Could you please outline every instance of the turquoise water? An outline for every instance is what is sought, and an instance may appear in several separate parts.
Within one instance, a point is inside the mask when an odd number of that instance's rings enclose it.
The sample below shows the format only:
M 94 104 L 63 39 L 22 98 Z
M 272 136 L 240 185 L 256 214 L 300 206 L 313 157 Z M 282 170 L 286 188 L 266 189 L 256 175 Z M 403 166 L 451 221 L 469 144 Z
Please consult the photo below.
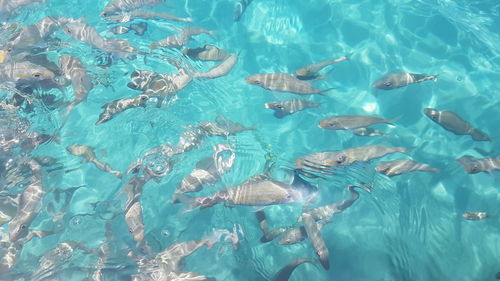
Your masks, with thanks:
M 225 137 L 208 137 L 197 147 L 173 158 L 171 173 L 145 184 L 141 199 L 146 240 L 155 254 L 176 243 L 210 237 L 216 229 L 240 229 L 238 250 L 228 242 L 220 241 L 212 249 L 202 248 L 185 259 L 184 272 L 195 272 L 221 280 L 271 280 L 276 272 L 294 258 L 316 256 L 308 240 L 289 246 L 260 242 L 261 232 L 256 221 L 254 208 L 242 206 L 230 208 L 220 204 L 208 209 L 186 212 L 186 206 L 170 203 L 178 183 L 191 172 L 198 161 L 212 154 L 215 144 L 229 144 L 236 154 L 233 167 L 213 186 L 208 186 L 195 196 L 210 195 L 224 187 L 238 184 L 263 171 L 267 160 L 275 161 L 271 175 L 279 180 L 290 181 L 290 171 L 296 158 L 316 152 L 335 150 L 370 144 L 407 147 L 409 153 L 385 156 L 384 160 L 411 158 L 440 169 L 436 174 L 418 172 L 387 178 L 372 171 L 378 160 L 362 167 L 364 176 L 374 185 L 372 193 L 361 192 L 361 198 L 321 230 L 329 252 L 330 270 L 309 264 L 298 267 L 289 280 L 420 280 L 493 280 L 500 269 L 500 176 L 499 172 L 467 174 L 455 159 L 467 154 L 483 157 L 474 148 L 485 150 L 488 157 L 499 156 L 500 146 L 498 128 L 500 82 L 500 6 L 498 1 L 445 0 L 339 1 L 317 0 L 307 1 L 253 0 L 238 23 L 233 21 L 234 1 L 170 1 L 157 9 L 193 19 L 193 23 L 147 20 L 148 28 L 143 37 L 132 34 L 116 35 L 105 33 L 111 26 L 98 16 L 108 1 L 48 1 L 27 6 L 9 20 L 31 25 L 46 16 L 82 17 L 103 36 L 126 39 L 141 51 L 134 60 L 114 58 L 111 67 L 103 68 L 97 65 L 102 52 L 59 31 L 53 35 L 61 40 L 59 45 L 46 51 L 49 60 L 56 62 L 61 54 L 79 56 L 96 83 L 86 100 L 76 106 L 67 119 L 63 117 L 64 101 L 71 101 L 73 92 L 70 86 L 63 91 L 56 89 L 45 91 L 33 102 L 35 111 L 20 114 L 31 122 L 32 131 L 56 135 L 52 141 L 41 145 L 29 152 L 30 156 L 49 156 L 57 159 L 57 164 L 42 169 L 45 194 L 41 210 L 28 228 L 36 230 L 57 230 L 55 234 L 32 239 L 25 245 L 11 270 L 0 273 L 0 280 L 31 280 L 42 256 L 61 242 L 70 240 L 82 243 L 89 249 L 97 249 L 107 242 L 110 248 L 103 280 L 127 280 L 138 271 L 135 261 L 127 255 L 130 250 L 141 256 L 124 218 L 122 188 L 132 176 L 127 175 L 120 179 L 67 152 L 65 148 L 76 143 L 94 147 L 98 158 L 123 173 L 135 162 L 156 146 L 166 143 L 176 144 L 182 133 L 203 121 L 213 121 L 220 116 L 256 129 Z M 208 80 L 194 80 L 160 108 L 150 105 L 125 111 L 106 123 L 96 126 L 102 105 L 116 99 L 136 96 L 141 93 L 127 87 L 132 72 L 137 69 L 174 74 L 177 69 L 158 57 L 182 58 L 181 50 L 149 51 L 150 44 L 176 32 L 175 27 L 197 26 L 217 32 L 212 36 L 202 34 L 189 41 L 187 48 L 211 44 L 239 56 L 238 63 L 227 76 Z M 335 65 L 325 79 L 312 82 L 317 89 L 337 88 L 324 94 L 303 97 L 322 106 L 279 119 L 263 103 L 298 98 L 294 94 L 266 90 L 246 83 L 244 78 L 255 73 L 292 73 L 303 65 L 351 54 L 350 60 Z M 318 128 L 318 122 L 329 115 L 370 114 L 393 119 L 395 126 L 375 125 L 387 136 L 361 137 L 346 131 L 329 131 Z M 422 113 L 428 107 L 453 111 L 492 137 L 492 142 L 475 142 L 468 136 L 458 136 L 441 128 Z M 41 280 L 91 280 L 98 263 L 98 254 L 75 250 L 72 256 Z M 338 202 L 350 196 L 344 187 L 356 178 L 349 169 L 336 175 L 310 180 L 321 191 L 315 206 Z M 404 72 L 437 74 L 439 79 L 388 91 L 373 89 L 370 84 L 390 72 Z M 302 211 L 302 202 L 265 207 L 271 228 L 294 224 Z M 471 211 L 487 212 L 492 217 L 479 221 L 463 220 L 462 213 Z M 59 106 L 42 104 L 40 97 L 51 93 L 62 101 Z M 2 224 L 2 248 L 9 242 L 9 221 Z M 216 63 L 191 61 L 194 68 L 204 72 Z M 22 181 L 9 194 L 19 194 L 29 182 Z M 112 240 L 106 239 L 106 223 L 111 223 Z M 0 97 L 8 96 L 8 90 L 2 90 Z M 54 214 L 65 215 L 58 222 Z

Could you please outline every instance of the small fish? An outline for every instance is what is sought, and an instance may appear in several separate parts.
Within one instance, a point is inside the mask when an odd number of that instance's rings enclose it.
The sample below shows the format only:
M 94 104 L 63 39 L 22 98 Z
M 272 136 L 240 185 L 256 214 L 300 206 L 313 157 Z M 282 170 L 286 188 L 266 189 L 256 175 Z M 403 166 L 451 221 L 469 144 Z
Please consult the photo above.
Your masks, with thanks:
M 320 121 L 319 126 L 321 128 L 329 130 L 348 130 L 360 128 L 380 123 L 383 123 L 392 125 L 389 119 L 385 119 L 374 116 L 358 115 L 347 115 L 343 116 L 337 116 L 329 117 Z
M 287 92 L 303 95 L 314 94 L 322 94 L 327 91 L 334 89 L 333 88 L 322 90 L 315 89 L 309 82 L 297 79 L 295 76 L 289 74 L 281 73 L 269 73 L 265 74 L 256 74 L 249 76 L 245 79 L 247 83 L 252 85 L 256 85 L 268 90 Z
M 127 12 L 121 12 L 111 15 L 103 16 L 106 21 L 118 22 L 119 23 L 129 22 L 136 19 L 147 19 L 162 20 L 166 20 L 186 22 L 192 22 L 192 19 L 188 18 L 183 18 L 164 12 L 158 12 L 147 10 L 142 9 L 134 10 Z
M 304 224 L 304 228 L 311 243 L 321 263 L 326 270 L 330 269 L 329 258 L 329 252 L 325 242 L 322 236 L 321 237 L 320 229 L 317 224 L 312 215 L 305 213 L 302 216 L 302 220 Z
M 144 6 L 156 6 L 166 2 L 163 0 L 112 0 L 107 3 L 103 11 L 100 15 L 101 17 L 105 17 L 119 13 L 119 12 L 136 10 Z
M 471 124 L 464 120 L 452 111 L 439 111 L 435 109 L 431 108 L 425 108 L 423 113 L 433 121 L 441 126 L 445 129 L 457 135 L 470 135 L 474 141 L 491 141 L 491 138 L 486 134 L 478 129 L 474 128 Z
M 277 118 L 282 118 L 286 116 L 308 108 L 312 108 L 319 107 L 320 104 L 313 103 L 306 100 L 300 99 L 294 99 L 287 101 L 266 103 L 265 108 L 274 110 L 274 116 Z
M 66 110 L 69 113 L 78 104 L 86 99 L 88 94 L 93 87 L 92 77 L 89 76 L 87 70 L 81 61 L 78 57 L 66 55 L 62 55 L 59 60 L 61 66 L 61 70 L 65 77 L 70 80 L 73 88 L 75 98 L 73 102 L 70 104 Z
M 129 27 L 123 26 L 116 26 L 116 27 L 109 29 L 108 32 L 119 35 L 128 33 L 131 29 Z
M 150 45 L 150 49 L 154 50 L 159 47 L 172 48 L 176 48 L 178 49 L 186 45 L 191 38 L 193 36 L 201 34 L 206 34 L 211 35 L 215 32 L 204 29 L 197 27 L 188 27 L 180 30 L 178 34 L 171 35 L 162 40 L 161 40 Z
M 230 53 L 227 52 L 212 45 L 205 45 L 204 47 L 200 48 L 187 48 L 183 50 L 183 54 L 194 60 L 211 61 L 221 61 L 225 60 L 229 55 L 230 57 Z
M 387 135 L 383 132 L 369 127 L 363 127 L 359 128 L 356 128 L 351 130 L 353 133 L 354 134 L 358 136 L 383 136 Z
M 406 86 L 412 84 L 421 82 L 429 80 L 437 81 L 437 75 L 416 74 L 412 73 L 393 73 L 388 75 L 381 78 L 372 84 L 372 87 L 384 90 L 390 90 Z
M 291 275 L 296 268 L 302 264 L 307 263 L 316 263 L 316 260 L 310 259 L 300 258 L 292 261 L 285 266 L 278 272 L 275 275 L 272 280 L 275 281 L 288 281 Z
M 241 19 L 241 17 L 250 3 L 253 1 L 251 0 L 240 0 L 235 4 L 234 13 L 234 21 L 237 22 Z
M 135 31 L 135 35 L 142 36 L 146 31 L 148 27 L 147 23 L 145 22 L 141 22 L 139 23 L 135 23 L 130 25 L 129 28 Z
M 22 81 L 30 83 L 37 83 L 41 82 L 45 80 L 50 80 L 55 77 L 55 73 L 44 67 L 40 65 L 37 65 L 28 61 L 20 61 L 18 62 L 10 62 L 3 65 L 0 69 L 0 82 L 12 82 L 16 83 Z
M 111 168 L 109 164 L 100 161 L 97 157 L 94 151 L 93 147 L 86 146 L 78 144 L 73 144 L 73 145 L 66 147 L 67 151 L 76 156 L 83 157 L 83 161 L 86 162 L 92 163 L 99 169 L 106 172 L 113 174 L 119 178 L 123 177 L 122 176 L 121 172 L 118 171 Z
M 466 155 L 456 160 L 463 166 L 463 167 L 466 172 L 470 174 L 473 174 L 481 172 L 485 172 L 490 173 L 495 170 L 500 170 L 500 157 L 490 158 L 476 158 L 472 156 Z
M 330 65 L 341 62 L 349 59 L 345 56 L 340 58 L 321 61 L 304 67 L 299 69 L 295 72 L 295 77 L 296 77 L 301 80 L 310 80 L 319 78 L 318 72 L 322 70 L 324 68 Z
M 426 164 L 406 159 L 408 160 L 397 160 L 382 162 L 378 163 L 375 168 L 377 172 L 381 173 L 389 177 L 405 174 L 414 171 L 421 171 L 437 173 L 438 169 L 432 167 Z
M 131 81 L 126 85 L 131 89 L 143 91 L 147 95 L 151 97 L 159 97 L 164 98 L 168 96 L 172 96 L 185 87 L 192 81 L 192 76 L 187 73 L 183 68 L 178 68 L 179 72 L 170 74 L 161 74 L 146 70 L 135 70 L 131 75 Z
M 94 125 L 98 125 L 110 120 L 116 115 L 126 110 L 133 108 L 141 107 L 145 107 L 149 97 L 148 95 L 139 95 L 139 97 L 118 99 L 113 101 L 106 104 L 101 107 L 105 110 L 100 114 L 99 119 Z
M 225 75 L 229 73 L 237 62 L 239 57 L 235 54 L 230 54 L 227 58 L 218 65 L 214 67 L 208 71 L 203 73 L 197 72 L 194 73 L 193 77 L 196 78 L 204 78 L 211 79 L 220 77 Z
M 485 212 L 465 212 L 467 213 L 463 213 L 463 218 L 469 220 L 481 220 L 489 217 L 489 215 Z

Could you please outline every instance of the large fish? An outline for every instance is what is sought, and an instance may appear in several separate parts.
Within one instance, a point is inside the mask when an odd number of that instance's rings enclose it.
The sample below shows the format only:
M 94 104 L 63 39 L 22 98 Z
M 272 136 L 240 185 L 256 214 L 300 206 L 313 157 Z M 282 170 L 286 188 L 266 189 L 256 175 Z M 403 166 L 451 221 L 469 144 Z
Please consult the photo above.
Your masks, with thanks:
M 286 116 L 308 108 L 312 108 L 319 107 L 320 104 L 313 103 L 306 100 L 300 99 L 295 99 L 287 101 L 277 102 L 266 103 L 265 108 L 274 110 L 274 116 L 277 118 L 282 118 Z
M 500 157 L 490 158 L 476 158 L 470 155 L 466 155 L 456 160 L 463 166 L 463 167 L 466 172 L 470 174 L 473 174 L 481 172 L 485 172 L 490 173 L 495 170 L 500 170 Z
M 75 99 L 71 103 L 66 110 L 67 113 L 71 112 L 73 108 L 81 102 L 85 100 L 89 92 L 93 88 L 92 77 L 88 76 L 88 72 L 81 61 L 78 57 L 66 55 L 62 55 L 59 60 L 61 66 L 61 70 L 68 80 L 70 80 L 73 88 L 74 94 Z
M 98 125 L 110 120 L 116 115 L 126 110 L 133 108 L 141 107 L 145 107 L 146 103 L 149 99 L 149 96 L 144 94 L 133 98 L 128 98 L 118 99 L 110 102 L 102 106 L 103 110 L 99 117 L 99 120 L 94 125 Z
M 123 177 L 122 176 L 121 172 L 118 171 L 111 168 L 110 165 L 99 160 L 96 155 L 93 147 L 86 146 L 78 144 L 74 144 L 72 145 L 67 147 L 67 151 L 71 153 L 73 155 L 83 157 L 83 161 L 86 162 L 93 163 L 97 168 L 101 170 L 112 174 L 118 177 L 119 178 Z
M 378 163 L 375 168 L 377 172 L 381 173 L 389 177 L 395 176 L 408 173 L 413 171 L 417 171 L 434 172 L 434 173 L 438 172 L 438 169 L 432 167 L 426 164 L 417 162 L 413 160 L 405 159 L 407 160 L 400 160 L 386 161 Z
M 192 22 L 192 19 L 188 18 L 183 18 L 164 12 L 159 12 L 147 10 L 140 9 L 138 10 L 134 10 L 127 12 L 120 12 L 117 14 L 110 15 L 103 18 L 107 21 L 118 22 L 120 23 L 132 21 L 136 19 L 143 19 L 166 20 L 177 21 L 188 22 Z
M 439 111 L 435 109 L 431 108 L 425 108 L 423 113 L 433 121 L 438 124 L 445 129 L 457 135 L 470 135 L 473 140 L 480 141 L 491 141 L 490 137 L 486 134 L 478 129 L 474 128 L 471 124 L 464 120 L 459 116 L 455 113 L 451 111 Z
M 302 220 L 304 224 L 304 228 L 311 243 L 321 263 L 326 270 L 330 269 L 329 258 L 329 252 L 325 242 L 322 236 L 321 237 L 320 229 L 317 224 L 313 216 L 307 213 L 302 213 Z
M 172 48 L 176 48 L 178 49 L 186 45 L 191 38 L 193 36 L 201 34 L 206 34 L 211 35 L 215 32 L 197 27 L 188 27 L 180 30 L 178 34 L 171 35 L 161 40 L 150 45 L 150 49 L 155 49 L 159 47 Z
M 103 11 L 100 15 L 101 17 L 105 17 L 116 14 L 120 12 L 136 10 L 144 6 L 156 6 L 166 2 L 163 0 L 111 0 L 105 7 Z
M 315 89 L 309 82 L 297 79 L 295 76 L 289 74 L 281 73 L 268 73 L 266 74 L 255 74 L 250 76 L 245 79 L 247 83 L 252 85 L 256 85 L 268 90 L 287 92 L 303 95 L 314 94 L 322 94 L 327 91 L 331 90 L 334 88 L 322 90 Z
M 15 242 L 21 238 L 25 237 L 28 233 L 28 229 L 31 223 L 40 211 L 42 207 L 42 201 L 44 194 L 41 170 L 41 166 L 36 161 L 32 160 L 29 163 L 32 173 L 30 180 L 30 184 L 25 188 L 21 195 L 19 202 L 17 214 L 15 216 L 9 223 L 9 238 L 11 242 Z
M 40 65 L 37 65 L 28 61 L 20 61 L 18 62 L 11 62 L 3 64 L 0 70 L 0 82 L 9 82 L 18 83 L 22 82 L 27 83 L 40 83 L 45 80 L 52 80 L 55 76 L 54 72 Z
M 157 97 L 164 98 L 173 95 L 188 85 L 192 80 L 192 76 L 187 73 L 183 68 L 178 68 L 179 72 L 170 74 L 161 74 L 146 70 L 135 70 L 131 75 L 131 81 L 126 85 L 131 89 L 143 91 L 147 95 L 151 97 Z
M 183 50 L 183 54 L 194 60 L 211 61 L 221 61 L 225 60 L 229 55 L 230 57 L 230 53 L 227 52 L 212 45 L 205 45 L 204 47 L 198 48 L 187 48 Z
M 329 130 L 348 130 L 365 127 L 379 123 L 392 124 L 389 119 L 385 119 L 374 116 L 358 115 L 346 115 L 344 116 L 337 116 L 329 117 L 320 121 L 319 126 L 321 128 Z
M 421 82 L 429 80 L 437 81 L 437 75 L 416 74 L 412 73 L 393 73 L 388 75 L 381 78 L 372 84 L 372 87 L 384 90 L 390 90 L 406 86 L 412 84 Z
M 240 0 L 235 4 L 234 13 L 234 21 L 237 22 L 240 20 L 243 14 L 248 6 L 252 1 L 253 0 Z
M 330 65 L 344 61 L 348 59 L 348 58 L 349 57 L 345 56 L 340 58 L 321 61 L 310 65 L 308 65 L 299 69 L 295 72 L 295 77 L 296 77 L 301 80 L 310 80 L 319 78 L 318 72 L 322 70 L 324 68 Z
M 217 65 L 206 72 L 195 72 L 193 76 L 195 78 L 204 78 L 211 79 L 220 77 L 225 75 L 229 73 L 237 62 L 239 57 L 235 54 L 230 54 L 227 58 L 218 65 Z
M 288 281 L 291 275 L 296 268 L 302 264 L 307 263 L 316 263 L 316 260 L 303 258 L 299 258 L 294 260 L 290 262 L 276 273 L 272 280 L 275 281 Z

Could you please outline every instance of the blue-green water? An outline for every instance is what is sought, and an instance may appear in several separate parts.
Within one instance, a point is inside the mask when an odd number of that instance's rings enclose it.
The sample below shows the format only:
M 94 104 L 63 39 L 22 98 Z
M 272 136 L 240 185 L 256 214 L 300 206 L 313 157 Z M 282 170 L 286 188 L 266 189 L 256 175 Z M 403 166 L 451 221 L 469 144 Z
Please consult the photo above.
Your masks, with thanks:
M 384 160 L 411 158 L 440 169 L 436 174 L 418 172 L 390 178 L 370 172 L 377 160 L 365 171 L 374 183 L 373 193 L 360 192 L 361 198 L 321 230 L 329 252 L 330 270 L 309 264 L 298 267 L 289 280 L 372 280 L 376 281 L 493 280 L 500 269 L 500 172 L 467 174 L 456 159 L 467 154 L 483 157 L 474 148 L 485 150 L 488 157 L 499 156 L 500 70 L 500 6 L 498 1 L 435 0 L 345 1 L 314 0 L 310 1 L 253 0 L 238 23 L 232 20 L 235 1 L 173 0 L 166 6 L 151 8 L 194 19 L 192 24 L 148 19 L 148 29 L 143 37 L 132 34 L 116 35 L 105 33 L 111 26 L 99 16 L 108 0 L 68 1 L 48 1 L 26 6 L 8 21 L 32 24 L 47 16 L 81 17 L 104 37 L 124 38 L 141 51 L 134 60 L 114 58 L 111 67 L 103 68 L 97 65 L 102 52 L 59 31 L 52 36 L 61 40 L 58 46 L 45 51 L 50 61 L 57 62 L 60 54 L 79 56 L 96 83 L 86 100 L 77 105 L 66 120 L 63 116 L 63 102 L 58 106 L 47 106 L 35 99 L 33 112 L 21 114 L 30 121 L 33 131 L 57 135 L 54 140 L 36 147 L 29 156 L 42 155 L 57 159 L 56 167 L 44 167 L 42 174 L 45 193 L 40 211 L 28 228 L 35 230 L 58 229 L 56 234 L 32 239 L 23 246 L 14 266 L 8 271 L 0 273 L 0 280 L 31 280 L 42 256 L 61 242 L 70 240 L 82 243 L 89 249 L 97 249 L 108 242 L 110 249 L 102 280 L 129 280 L 137 271 L 136 261 L 126 254 L 130 251 L 143 255 L 130 234 L 123 213 L 124 195 L 119 192 L 131 175 L 119 179 L 68 153 L 65 148 L 76 143 L 94 147 L 98 158 L 124 174 L 130 165 L 156 146 L 166 143 L 175 145 L 183 132 L 203 121 L 214 121 L 218 115 L 255 129 L 226 137 L 208 137 L 197 147 L 176 157 L 170 174 L 145 184 L 141 199 L 146 240 L 155 254 L 176 243 L 208 237 L 217 229 L 240 229 L 238 250 L 222 240 L 212 249 L 202 248 L 185 259 L 184 272 L 195 272 L 221 280 L 271 280 L 276 272 L 294 258 L 316 256 L 308 240 L 289 246 L 260 242 L 261 233 L 252 207 L 241 206 L 230 208 L 220 204 L 208 209 L 188 211 L 182 204 L 170 204 L 174 190 L 200 159 L 212 155 L 214 146 L 223 143 L 231 146 L 236 156 L 233 167 L 213 186 L 206 186 L 197 196 L 214 194 L 217 190 L 240 183 L 263 170 L 269 157 L 274 161 L 273 176 L 280 180 L 290 181 L 288 172 L 296 158 L 315 152 L 337 150 L 369 144 L 407 147 L 409 153 L 386 156 Z M 177 32 L 175 28 L 196 26 L 215 31 L 214 35 L 196 35 L 186 47 L 199 47 L 210 43 L 240 57 L 229 75 L 209 80 L 195 79 L 160 108 L 152 106 L 127 110 L 106 123 L 96 126 L 102 105 L 116 99 L 136 96 L 141 93 L 127 87 L 132 72 L 137 69 L 175 74 L 176 68 L 156 56 L 182 58 L 181 50 L 148 52 L 150 44 Z M 324 94 L 304 97 L 322 105 L 277 120 L 263 103 L 296 98 L 294 94 L 269 91 L 246 83 L 244 78 L 255 73 L 292 73 L 303 65 L 352 53 L 350 60 L 335 65 L 325 79 L 312 82 L 317 89 L 337 88 Z M 317 123 L 329 115 L 370 114 L 393 119 L 395 126 L 376 125 L 388 136 L 360 137 L 346 131 L 330 131 L 319 128 Z M 491 142 L 475 142 L 468 136 L 459 136 L 445 130 L 426 117 L 422 110 L 427 107 L 452 110 L 493 138 Z M 75 250 L 72 256 L 42 280 L 91 280 L 98 263 L 98 254 Z M 388 91 L 372 89 L 371 83 L 391 72 L 439 74 L 438 79 Z M 351 177 L 341 174 L 310 181 L 320 189 L 320 197 L 314 206 L 341 201 L 349 196 L 345 188 Z M 293 224 L 301 214 L 303 203 L 292 203 L 265 207 L 271 228 Z M 70 85 L 63 91 L 52 89 L 42 94 L 54 94 L 60 101 L 72 101 L 73 90 Z M 462 213 L 471 211 L 487 212 L 491 218 L 478 221 L 463 220 Z M 2 226 L 2 254 L 9 243 L 8 216 Z M 216 63 L 191 61 L 196 70 L 205 71 Z M 111 223 L 112 239 L 106 239 L 106 223 Z M 23 182 L 9 194 L 19 194 L 27 183 Z M 54 224 L 54 213 L 64 212 L 64 217 Z M 71 196 L 60 192 L 79 187 Z

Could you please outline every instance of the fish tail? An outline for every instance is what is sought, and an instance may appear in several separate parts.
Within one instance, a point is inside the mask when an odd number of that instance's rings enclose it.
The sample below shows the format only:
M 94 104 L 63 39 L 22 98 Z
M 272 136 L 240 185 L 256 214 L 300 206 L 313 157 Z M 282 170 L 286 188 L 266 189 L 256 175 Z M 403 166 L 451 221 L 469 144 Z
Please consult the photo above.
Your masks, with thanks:
M 439 79 L 438 78 L 439 74 L 435 74 L 437 75 L 433 75 L 429 76 L 429 79 L 435 82 Z
M 320 90 L 318 94 L 324 95 L 325 92 L 333 90 L 338 89 L 337 87 L 331 87 L 333 88 L 329 88 L 322 90 Z

